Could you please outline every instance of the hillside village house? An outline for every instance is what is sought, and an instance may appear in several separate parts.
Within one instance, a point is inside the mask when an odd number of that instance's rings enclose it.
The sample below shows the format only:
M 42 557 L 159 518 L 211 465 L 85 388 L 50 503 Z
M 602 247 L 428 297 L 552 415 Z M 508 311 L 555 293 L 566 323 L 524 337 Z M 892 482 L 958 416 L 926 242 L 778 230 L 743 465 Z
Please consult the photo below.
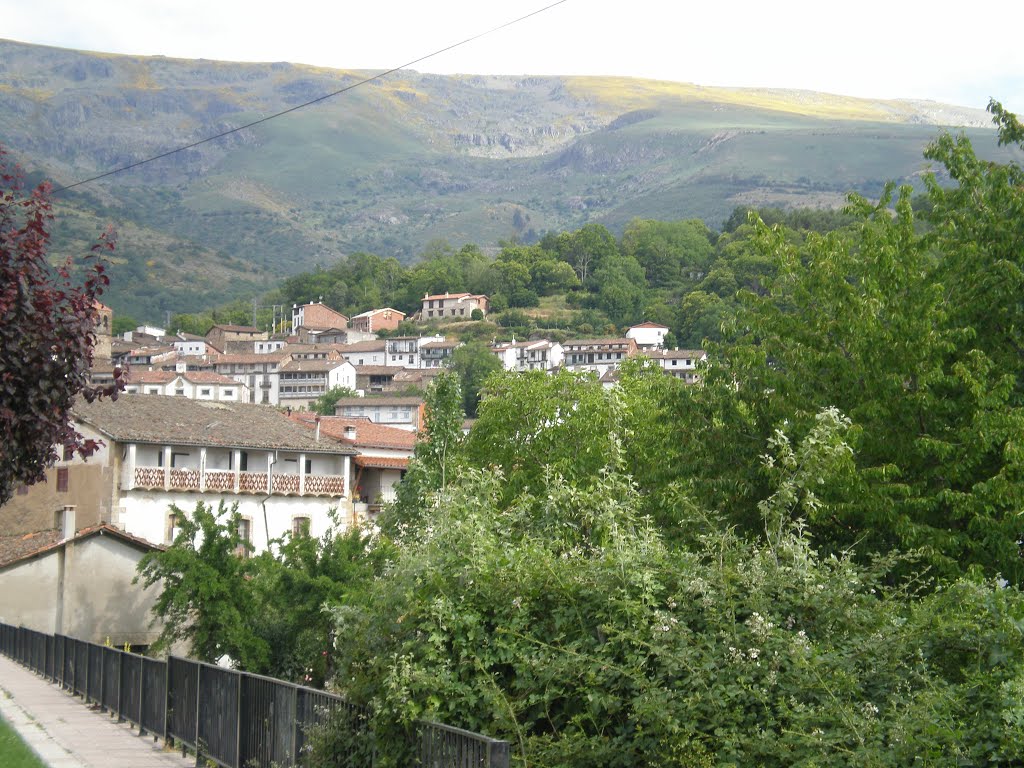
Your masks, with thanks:
M 565 368 L 576 371 L 593 371 L 601 378 L 610 368 L 618 368 L 625 359 L 635 355 L 638 350 L 636 342 L 629 338 L 607 338 L 605 339 L 581 339 L 565 341 L 563 345 Z
M 245 342 L 266 341 L 269 337 L 268 333 L 252 326 L 222 325 L 217 324 L 211 327 L 207 332 L 205 338 L 217 349 L 227 352 L 230 344 L 237 342 Z
M 173 540 L 175 519 L 169 508 L 174 503 L 186 514 L 201 500 L 216 509 L 219 502 L 238 503 L 243 534 L 259 552 L 267 548 L 269 540 L 301 528 L 318 537 L 331 525 L 331 510 L 338 510 L 342 519 L 351 522 L 353 511 L 349 481 L 354 450 L 334 439 L 301 426 L 277 410 L 255 405 L 126 394 L 114 401 L 77 402 L 73 410 L 75 427 L 83 436 L 104 441 L 103 447 L 87 461 L 70 454 L 47 472 L 47 482 L 20 490 L 0 511 L 0 529 L 13 533 L 45 530 L 54 527 L 55 510 L 74 504 L 79 526 L 109 524 L 133 536 L 161 545 Z
M 499 358 L 505 370 L 521 372 L 531 370 L 552 371 L 563 363 L 563 348 L 561 344 L 542 339 L 517 343 L 514 339 L 510 342 L 497 342 L 491 345 L 491 352 Z
M 278 374 L 283 355 L 247 353 L 249 354 L 224 354 L 212 356 L 209 363 L 216 373 L 229 377 L 246 386 L 248 390 L 250 403 L 278 405 L 280 381 Z
M 318 417 L 308 413 L 293 413 L 291 417 L 314 430 L 318 424 L 322 434 L 329 435 L 358 451 L 352 462 L 353 474 L 350 479 L 355 512 L 358 517 L 371 516 L 379 512 L 381 505 L 394 500 L 396 486 L 404 476 L 415 448 L 416 434 L 409 431 L 375 424 L 366 419 L 335 416 Z
M 131 394 L 159 395 L 185 397 L 191 399 L 237 402 L 250 402 L 249 391 L 246 386 L 229 377 L 207 371 L 188 371 L 176 372 L 160 370 L 142 370 L 135 368 L 129 370 L 125 392 Z
M 171 341 L 179 357 L 184 356 L 201 356 L 222 351 L 214 347 L 209 343 L 205 337 L 178 331 Z
M 385 339 L 363 341 L 339 345 L 338 350 L 357 367 L 366 366 L 385 366 L 387 358 L 386 345 Z
M 349 318 L 325 305 L 321 301 L 300 305 L 293 305 L 292 314 L 292 333 L 297 333 L 299 328 L 323 330 L 330 329 L 339 329 L 343 330 L 349 328 Z
M 26 534 L 0 536 L 0 622 L 27 627 L 40 632 L 63 634 L 96 643 L 109 642 L 117 648 L 129 642 L 136 651 L 144 650 L 157 639 L 161 627 L 152 625 L 151 610 L 160 592 L 157 584 L 148 589 L 133 583 L 137 565 L 143 556 L 162 548 L 107 524 L 81 528 L 76 526 L 74 505 L 61 509 L 49 529 Z
M 420 397 L 356 397 L 342 398 L 337 401 L 335 408 L 335 415 L 351 418 L 364 418 L 375 424 L 393 427 L 413 432 L 417 432 L 422 429 L 425 401 Z
M 658 363 L 665 373 L 680 379 L 691 385 L 698 380 L 697 366 L 706 358 L 706 353 L 702 350 L 648 350 L 641 353 Z
M 462 342 L 441 340 L 422 342 L 419 351 L 421 368 L 439 368 L 448 364 L 454 351 L 461 345 Z
M 421 320 L 442 319 L 470 319 L 474 309 L 480 309 L 482 313 L 486 315 L 488 308 L 488 297 L 484 295 L 475 295 L 467 293 L 449 293 L 433 295 L 425 295 L 422 300 L 421 315 Z
M 659 349 L 664 347 L 664 340 L 666 335 L 670 329 L 666 326 L 651 322 L 645 322 L 638 325 L 633 326 L 627 329 L 625 336 L 635 341 L 638 348 L 643 350 L 650 349 Z
M 305 409 L 329 390 L 338 387 L 354 390 L 356 386 L 356 368 L 339 354 L 330 358 L 310 359 L 294 356 L 283 361 L 278 370 L 280 380 L 279 397 L 279 405 L 300 409 Z
M 349 322 L 349 328 L 366 333 L 373 333 L 383 330 L 396 330 L 398 326 L 406 317 L 405 313 L 389 307 L 371 310 L 353 316 Z

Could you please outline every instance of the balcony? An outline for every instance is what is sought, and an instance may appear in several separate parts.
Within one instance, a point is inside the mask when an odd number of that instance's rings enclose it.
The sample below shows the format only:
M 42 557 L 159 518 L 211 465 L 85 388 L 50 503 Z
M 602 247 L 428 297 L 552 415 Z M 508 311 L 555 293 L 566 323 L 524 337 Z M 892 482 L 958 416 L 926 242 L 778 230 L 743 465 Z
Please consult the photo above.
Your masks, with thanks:
M 308 474 L 303 478 L 296 474 L 261 473 L 209 470 L 204 473 L 197 469 L 185 469 L 173 468 L 166 472 L 162 467 L 135 467 L 132 485 L 133 489 L 197 492 L 217 492 L 267 495 L 269 486 L 271 495 L 319 496 L 341 497 L 346 494 L 346 482 L 344 476 Z

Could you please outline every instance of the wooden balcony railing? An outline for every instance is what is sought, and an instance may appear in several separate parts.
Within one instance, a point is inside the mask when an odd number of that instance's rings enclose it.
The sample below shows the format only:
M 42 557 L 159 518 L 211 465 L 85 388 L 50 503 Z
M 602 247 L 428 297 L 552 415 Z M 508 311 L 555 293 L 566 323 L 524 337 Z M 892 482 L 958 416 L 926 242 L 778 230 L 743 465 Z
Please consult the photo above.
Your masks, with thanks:
M 202 474 L 198 469 L 173 468 L 167 473 L 161 467 L 136 467 L 134 471 L 133 488 L 199 492 L 202 487 L 207 491 L 231 493 L 235 492 L 235 472 L 213 469 Z M 346 492 L 346 482 L 344 476 L 310 474 L 305 476 L 304 488 L 300 488 L 300 477 L 296 474 L 271 474 L 271 495 L 344 496 Z M 268 473 L 238 472 L 238 493 L 255 494 L 266 494 L 268 487 Z

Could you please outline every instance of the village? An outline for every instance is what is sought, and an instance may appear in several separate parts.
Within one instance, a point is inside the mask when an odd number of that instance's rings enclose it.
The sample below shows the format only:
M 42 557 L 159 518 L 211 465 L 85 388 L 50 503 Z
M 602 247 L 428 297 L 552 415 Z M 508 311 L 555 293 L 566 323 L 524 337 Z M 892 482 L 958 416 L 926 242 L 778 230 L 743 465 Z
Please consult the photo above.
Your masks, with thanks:
M 212 507 L 237 505 L 243 542 L 239 555 L 264 553 L 286 534 L 318 537 L 373 522 L 382 507 L 392 501 L 424 428 L 425 392 L 462 342 L 428 331 L 423 335 L 394 335 L 402 321 L 429 321 L 442 318 L 481 319 L 488 313 L 488 296 L 461 293 L 424 295 L 421 312 L 411 319 L 395 308 L 374 308 L 349 318 L 320 301 L 294 306 L 285 333 L 241 325 L 214 324 L 204 336 L 145 325 L 114 337 L 112 309 L 99 303 L 91 381 L 99 387 L 113 382 L 115 370 L 126 372 L 124 393 L 116 400 L 79 401 L 73 410 L 75 427 L 85 438 L 100 441 L 102 448 L 86 461 L 67 450 L 47 473 L 47 482 L 23 487 L 0 511 L 0 589 L 17 598 L 8 601 L 3 620 L 96 642 L 107 641 L 145 649 L 159 634 L 149 615 L 155 595 L 132 582 L 142 555 L 171 544 L 179 531 L 178 514 L 202 502 Z M 621 338 L 495 341 L 488 348 L 506 371 L 586 372 L 613 388 L 623 360 L 642 355 L 654 361 L 667 374 L 692 385 L 704 351 L 664 348 L 667 326 L 646 322 L 630 327 Z M 334 414 L 315 413 L 310 407 L 331 390 L 344 394 L 334 401 Z

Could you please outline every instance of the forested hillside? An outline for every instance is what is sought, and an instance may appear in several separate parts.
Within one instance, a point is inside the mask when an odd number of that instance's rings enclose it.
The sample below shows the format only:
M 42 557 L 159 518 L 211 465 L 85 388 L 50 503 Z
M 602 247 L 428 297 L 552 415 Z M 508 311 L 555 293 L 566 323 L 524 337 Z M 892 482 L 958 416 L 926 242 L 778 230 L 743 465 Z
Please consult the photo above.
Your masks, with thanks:
M 1004 157 L 982 111 L 925 102 L 886 102 L 793 91 L 724 89 L 618 78 L 433 76 L 407 70 L 350 90 L 341 96 L 57 195 L 54 252 L 81 252 L 109 222 L 120 231 L 108 300 L 117 313 L 162 323 L 166 312 L 192 312 L 270 291 L 282 278 L 365 251 L 409 265 L 441 239 L 457 250 L 470 242 L 492 256 L 503 239 L 533 244 L 550 232 L 576 231 L 590 222 L 604 225 L 618 238 L 633 218 L 667 221 L 699 219 L 716 231 L 736 207 L 837 207 L 849 190 L 876 196 L 887 179 L 921 185 L 922 150 L 942 126 L 967 129 L 983 156 Z M 373 74 L 283 63 L 243 64 L 78 52 L 0 41 L 0 140 L 37 180 L 46 176 L 61 187 L 198 141 L 347 87 Z

